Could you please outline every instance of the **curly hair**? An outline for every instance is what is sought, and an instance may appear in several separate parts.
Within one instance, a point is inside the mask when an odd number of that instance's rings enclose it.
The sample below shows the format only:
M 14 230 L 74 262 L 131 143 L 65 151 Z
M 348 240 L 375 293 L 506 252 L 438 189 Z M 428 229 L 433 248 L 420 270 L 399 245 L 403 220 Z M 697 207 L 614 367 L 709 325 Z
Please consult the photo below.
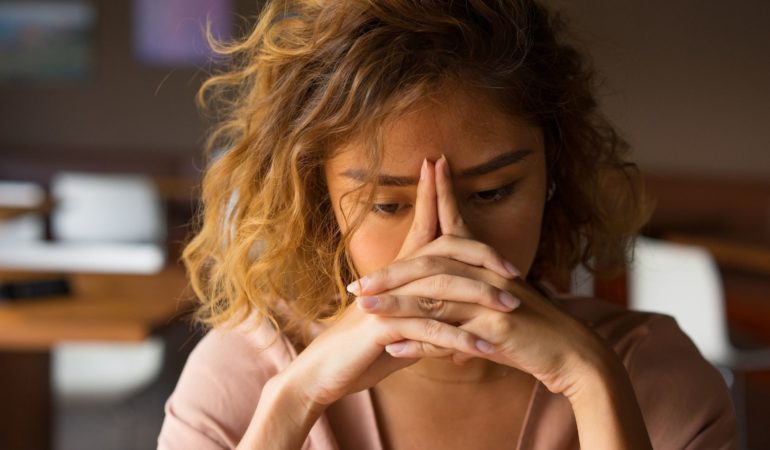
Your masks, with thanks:
M 344 236 L 336 224 L 323 173 L 324 165 L 346 141 L 365 138 L 370 180 L 375 177 L 382 159 L 380 134 L 384 124 L 407 111 L 416 102 L 451 82 L 489 94 L 501 110 L 536 124 L 544 132 L 548 179 L 559 187 L 544 211 L 541 240 L 529 277 L 536 280 L 549 274 L 570 272 L 579 262 L 596 272 L 596 261 L 624 261 L 633 238 L 650 216 L 637 166 L 625 160 L 628 146 L 598 109 L 594 91 L 597 84 L 594 69 L 568 39 L 563 20 L 532 0 L 294 0 L 275 0 L 264 6 L 253 30 L 242 39 L 226 44 L 214 43 L 218 52 L 230 58 L 230 67 L 208 79 L 199 90 L 198 101 L 221 115 L 207 142 L 210 149 L 226 149 L 210 163 L 202 182 L 202 202 L 195 234 L 182 254 L 200 304 L 195 317 L 202 323 L 214 327 L 254 312 L 270 321 L 300 343 L 307 340 L 306 325 L 315 320 L 333 320 L 350 301 L 345 283 L 357 275 L 348 252 L 348 243 L 360 220 Z M 282 305 L 290 307 L 291 314 L 280 313 Z

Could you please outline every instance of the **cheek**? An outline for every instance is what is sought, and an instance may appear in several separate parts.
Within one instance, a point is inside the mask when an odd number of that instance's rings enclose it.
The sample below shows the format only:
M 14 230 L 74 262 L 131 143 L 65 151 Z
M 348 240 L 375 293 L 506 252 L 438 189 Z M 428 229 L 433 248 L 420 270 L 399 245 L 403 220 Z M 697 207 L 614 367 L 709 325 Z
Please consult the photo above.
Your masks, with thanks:
M 475 222 L 471 227 L 473 232 L 477 239 L 496 249 L 502 256 L 512 262 L 524 275 L 528 273 L 536 255 L 539 243 L 542 218 L 542 210 L 536 207 L 513 208 L 511 211 L 489 216 Z
M 408 231 L 408 223 L 392 224 L 377 224 L 366 220 L 351 238 L 350 246 L 351 256 L 356 269 L 362 276 L 368 274 L 385 267 L 396 258 Z

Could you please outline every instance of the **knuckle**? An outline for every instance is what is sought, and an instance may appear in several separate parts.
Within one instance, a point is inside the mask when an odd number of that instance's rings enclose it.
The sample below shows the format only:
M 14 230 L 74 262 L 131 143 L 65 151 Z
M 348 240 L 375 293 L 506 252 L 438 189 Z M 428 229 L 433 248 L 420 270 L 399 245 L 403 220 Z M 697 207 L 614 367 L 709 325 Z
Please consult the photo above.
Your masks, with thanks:
M 494 259 L 498 259 L 502 257 L 497 250 L 493 247 L 487 244 L 483 243 L 480 244 L 482 245 L 481 250 L 487 254 L 489 258 Z
M 428 241 L 432 237 L 432 233 L 430 227 L 426 224 L 419 224 L 414 231 L 414 235 L 418 237 L 422 241 Z
M 398 309 L 398 301 L 396 296 L 390 295 L 385 295 L 379 294 L 381 295 L 377 295 L 378 300 L 377 309 L 383 312 L 392 312 Z
M 387 285 L 390 278 L 392 274 L 392 270 L 389 265 L 376 271 L 370 276 L 367 278 L 370 278 L 370 284 L 372 280 L 376 280 Z
M 507 334 L 510 329 L 511 324 L 508 317 L 503 312 L 498 314 L 494 314 L 489 317 L 486 322 L 486 325 L 491 332 L 496 335 L 500 335 Z
M 423 241 L 429 233 L 428 227 L 424 224 L 419 221 L 414 221 L 411 228 L 409 234 L 417 238 L 418 241 Z
M 487 283 L 479 282 L 478 286 L 480 298 L 484 299 L 491 305 L 497 305 L 499 302 L 499 290 L 495 287 Z
M 434 299 L 425 297 L 417 297 L 417 305 L 420 311 L 425 314 L 432 318 L 437 319 L 443 316 L 445 308 L 446 308 L 445 303 L 443 300 Z
M 438 296 L 444 297 L 446 292 L 451 288 L 452 284 L 452 276 L 445 274 L 439 274 L 434 277 L 433 282 L 434 283 L 433 287 Z
M 362 318 L 361 326 L 365 329 L 369 331 L 374 335 L 384 337 L 388 339 L 395 337 L 394 329 L 389 325 L 385 319 L 376 315 L 365 314 Z
M 439 268 L 439 262 L 437 258 L 433 256 L 428 255 L 426 256 L 422 256 L 418 258 L 416 262 L 417 262 L 419 269 L 425 272 L 431 272 Z
M 470 332 L 460 330 L 457 335 L 456 338 L 458 348 L 463 349 L 475 349 L 475 338 Z
M 437 338 L 440 334 L 442 327 L 441 323 L 435 320 L 425 320 L 424 331 L 426 336 L 429 340 L 433 340 Z
M 461 215 L 458 213 L 452 218 L 451 222 L 454 227 L 456 227 L 461 228 L 465 226 L 465 222 Z
M 387 331 L 388 329 L 387 325 L 384 319 L 380 316 L 372 314 L 365 314 L 362 319 L 367 327 L 371 329 L 375 330 L 381 333 Z

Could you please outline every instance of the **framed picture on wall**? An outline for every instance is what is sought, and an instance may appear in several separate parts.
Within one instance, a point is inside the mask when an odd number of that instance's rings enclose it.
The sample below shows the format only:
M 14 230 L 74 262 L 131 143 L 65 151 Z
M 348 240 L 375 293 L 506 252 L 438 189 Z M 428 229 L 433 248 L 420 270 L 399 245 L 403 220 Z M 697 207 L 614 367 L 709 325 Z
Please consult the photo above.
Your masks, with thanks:
M 205 34 L 207 23 L 213 37 L 219 40 L 227 40 L 232 36 L 233 16 L 232 0 L 133 0 L 133 40 L 134 52 L 140 61 L 148 65 L 168 67 L 201 66 L 215 61 L 215 56 L 208 43 Z
M 17 81 L 40 81 L 44 82 L 69 81 L 78 81 L 88 77 L 93 66 L 92 39 L 96 13 L 90 2 L 79 0 L 55 1 L 31 1 L 8 1 L 0 2 L 0 82 Z

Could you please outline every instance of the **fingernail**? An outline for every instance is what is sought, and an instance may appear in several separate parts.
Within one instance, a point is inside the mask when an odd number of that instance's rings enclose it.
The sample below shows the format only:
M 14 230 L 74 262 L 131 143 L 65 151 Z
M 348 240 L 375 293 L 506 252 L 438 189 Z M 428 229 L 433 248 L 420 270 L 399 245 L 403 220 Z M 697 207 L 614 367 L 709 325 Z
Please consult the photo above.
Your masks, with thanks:
M 503 263 L 505 267 L 513 276 L 521 276 L 521 274 L 515 267 L 512 263 L 506 260 L 505 259 Z
M 427 162 L 426 158 L 424 158 L 422 164 L 420 174 L 420 180 L 423 180 L 426 176 L 427 166 Z
M 520 301 L 512 296 L 511 294 L 505 291 L 501 291 L 499 295 L 499 299 L 500 303 L 507 307 L 507 308 L 514 309 L 518 307 L 520 303 Z
M 369 281 L 367 277 L 363 277 L 358 280 L 352 282 L 346 286 L 346 290 L 351 293 L 357 295 L 365 290 Z
M 357 302 L 363 307 L 367 309 L 371 309 L 375 307 L 378 303 L 378 298 L 375 296 L 367 296 L 365 297 L 359 297 L 357 298 Z
M 389 353 L 393 354 L 394 353 L 399 353 L 403 351 L 406 346 L 406 342 L 398 342 L 386 345 L 385 350 Z
M 448 162 L 445 155 L 443 153 L 441 157 L 444 160 L 443 169 L 444 174 L 448 177 L 450 174 L 449 169 Z
M 475 347 L 480 351 L 484 353 L 491 353 L 494 349 L 492 344 L 486 341 L 481 339 L 477 339 L 475 343 Z

